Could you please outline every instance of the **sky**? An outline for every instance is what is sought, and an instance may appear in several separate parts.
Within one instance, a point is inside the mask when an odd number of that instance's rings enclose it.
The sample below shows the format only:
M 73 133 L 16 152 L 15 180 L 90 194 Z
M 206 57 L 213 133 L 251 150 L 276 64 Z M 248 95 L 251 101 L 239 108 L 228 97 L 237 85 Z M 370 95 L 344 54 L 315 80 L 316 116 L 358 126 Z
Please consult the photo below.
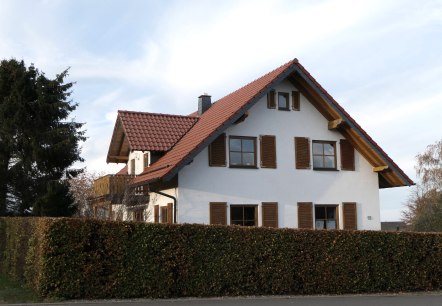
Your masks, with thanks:
M 88 140 L 82 144 L 82 155 L 86 161 L 76 167 L 86 167 L 88 171 L 115 173 L 122 165 L 106 164 L 106 156 L 118 110 L 126 110 L 181 114 L 190 114 L 197 108 L 197 97 L 203 93 L 210 93 L 213 102 L 295 57 L 411 178 L 415 180 L 415 156 L 442 137 L 442 0 L 323 0 L 249 0 L 182 0 L 178 1 L 156 0 L 0 0 L 0 59 L 14 58 L 36 66 L 50 78 L 70 67 L 68 81 L 75 82 L 71 99 L 79 105 L 73 116 L 76 121 L 83 122 Z M 406 201 L 414 186 L 380 190 L 382 221 L 399 220 Z

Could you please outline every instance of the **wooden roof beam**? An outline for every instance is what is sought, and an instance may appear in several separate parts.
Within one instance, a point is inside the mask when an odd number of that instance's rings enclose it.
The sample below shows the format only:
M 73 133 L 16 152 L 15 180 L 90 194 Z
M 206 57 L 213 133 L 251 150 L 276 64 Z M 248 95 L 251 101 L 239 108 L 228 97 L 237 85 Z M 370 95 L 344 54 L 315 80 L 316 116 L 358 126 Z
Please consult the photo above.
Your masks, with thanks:
M 345 121 L 341 118 L 337 119 L 336 119 L 328 122 L 328 129 L 331 130 L 335 130 L 339 128 L 344 122 Z
M 112 160 L 121 161 L 127 162 L 128 160 L 128 156 L 108 156 L 108 160 Z
M 373 167 L 373 172 L 381 172 L 388 169 L 389 167 L 386 165 L 381 165 L 383 166 L 379 166 Z

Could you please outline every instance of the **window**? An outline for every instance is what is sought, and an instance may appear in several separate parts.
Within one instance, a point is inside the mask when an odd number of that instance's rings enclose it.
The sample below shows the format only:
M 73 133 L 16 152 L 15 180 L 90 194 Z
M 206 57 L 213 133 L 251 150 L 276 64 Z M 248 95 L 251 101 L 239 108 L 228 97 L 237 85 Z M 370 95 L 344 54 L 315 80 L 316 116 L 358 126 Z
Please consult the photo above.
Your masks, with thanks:
M 337 210 L 337 206 L 335 205 L 325 205 L 323 206 L 315 206 L 315 228 L 318 229 L 337 229 L 338 227 Z
M 256 214 L 257 210 L 257 206 L 255 205 L 231 205 L 230 208 L 230 220 L 231 218 L 230 224 L 232 225 L 251 226 L 256 226 L 257 224 L 257 218 Z
M 256 137 L 246 137 L 230 136 L 229 143 L 229 159 L 230 167 L 235 167 L 256 168 Z
M 160 212 L 161 219 L 161 223 L 167 223 L 168 219 L 168 211 L 167 206 L 162 206 L 160 207 L 161 213 Z
M 283 92 L 278 92 L 278 110 L 289 110 L 289 93 Z
M 335 142 L 323 141 L 313 141 L 313 169 L 336 169 L 336 147 Z
M 134 210 L 133 213 L 133 220 L 136 221 L 140 221 L 138 222 L 144 221 L 144 210 L 142 209 L 138 209 L 140 210 Z
M 96 207 L 95 213 L 95 217 L 99 219 L 108 219 L 110 214 L 109 215 L 109 211 L 108 207 L 103 205 L 104 206 L 100 206 Z
M 162 206 L 158 209 L 160 209 L 160 221 L 161 223 L 165 223 L 172 224 L 173 222 L 173 205 L 172 203 L 168 203 L 167 206 Z

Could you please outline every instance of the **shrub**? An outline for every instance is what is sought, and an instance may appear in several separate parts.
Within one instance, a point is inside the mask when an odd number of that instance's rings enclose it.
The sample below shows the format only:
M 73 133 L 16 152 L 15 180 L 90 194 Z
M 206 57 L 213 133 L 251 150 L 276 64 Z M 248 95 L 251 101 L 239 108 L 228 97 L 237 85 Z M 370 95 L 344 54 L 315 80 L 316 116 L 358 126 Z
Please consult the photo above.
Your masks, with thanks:
M 356 231 L 324 231 L 193 225 L 171 225 L 74 219 L 28 218 L 0 218 L 0 270 L 22 280 L 42 295 L 66 298 L 121 298 L 144 297 L 156 298 L 198 296 L 285 294 L 326 294 L 442 290 L 442 234 L 394 232 Z

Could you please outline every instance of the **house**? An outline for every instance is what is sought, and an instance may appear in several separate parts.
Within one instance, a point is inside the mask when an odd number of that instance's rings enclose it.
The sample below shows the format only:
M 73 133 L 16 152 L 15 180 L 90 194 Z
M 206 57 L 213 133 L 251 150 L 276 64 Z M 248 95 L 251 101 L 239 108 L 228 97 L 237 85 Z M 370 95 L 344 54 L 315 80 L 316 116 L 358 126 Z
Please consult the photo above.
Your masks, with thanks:
M 146 198 L 144 205 L 128 205 L 124 217 L 153 222 L 217 224 L 301 228 L 380 230 L 379 189 L 414 185 L 412 181 L 399 167 L 310 74 L 298 61 L 294 59 L 213 103 L 207 93 L 199 97 L 197 112 L 187 116 L 119 111 L 107 157 L 107 162 L 126 163 L 130 189 Z M 113 202 L 107 201 L 110 210 L 117 205 Z
M 401 221 L 384 221 L 386 222 L 381 222 L 381 230 L 386 231 L 405 231 L 407 230 L 407 226 L 405 222 Z

